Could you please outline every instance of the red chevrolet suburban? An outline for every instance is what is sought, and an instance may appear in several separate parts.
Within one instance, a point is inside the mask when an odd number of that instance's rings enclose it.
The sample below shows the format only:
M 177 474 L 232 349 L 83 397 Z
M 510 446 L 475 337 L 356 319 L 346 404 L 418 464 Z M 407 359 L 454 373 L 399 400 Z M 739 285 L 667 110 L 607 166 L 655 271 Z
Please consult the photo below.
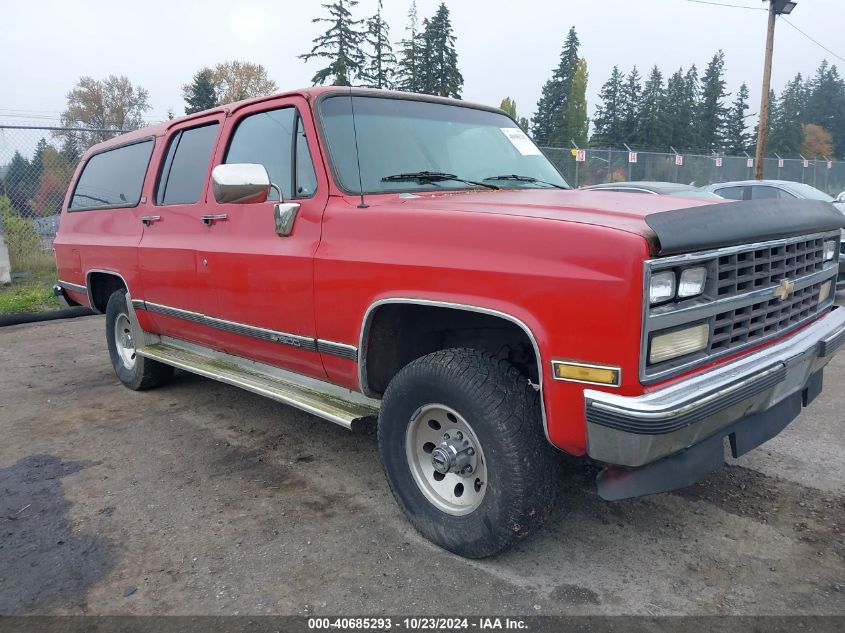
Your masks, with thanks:
M 91 148 L 81 162 L 65 200 L 55 245 L 62 298 L 105 314 L 108 351 L 117 377 L 132 390 L 161 386 L 179 368 L 265 395 L 346 427 L 377 414 L 379 451 L 392 492 L 414 526 L 434 543 L 464 556 L 481 557 L 500 552 L 544 522 L 559 488 L 561 451 L 600 462 L 598 494 L 611 500 L 672 490 L 695 482 L 724 463 L 726 437 L 735 457 L 775 436 L 821 392 L 823 368 L 845 340 L 845 310 L 833 306 L 843 215 L 824 202 L 772 200 L 732 202 L 574 190 L 512 119 L 498 109 L 418 94 L 320 87 L 235 103 L 132 132 Z

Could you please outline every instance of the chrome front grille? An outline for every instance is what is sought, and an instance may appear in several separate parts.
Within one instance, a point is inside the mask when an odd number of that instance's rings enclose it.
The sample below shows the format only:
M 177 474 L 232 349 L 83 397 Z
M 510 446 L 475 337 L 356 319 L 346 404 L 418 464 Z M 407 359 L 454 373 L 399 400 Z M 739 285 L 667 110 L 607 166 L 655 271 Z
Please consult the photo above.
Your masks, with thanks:
M 799 327 L 832 307 L 839 261 L 824 261 L 824 242 L 841 237 L 839 231 L 803 236 L 650 260 L 645 263 L 643 332 L 641 346 L 640 377 L 643 382 L 651 382 L 672 376 L 696 366 L 765 342 Z M 704 266 L 707 270 L 705 293 L 691 299 L 679 300 L 656 306 L 649 306 L 648 289 L 652 273 L 674 270 L 678 276 L 685 268 Z M 706 349 L 673 359 L 652 364 L 648 362 L 652 337 L 703 324 L 710 328 Z M 827 297 L 820 296 L 828 281 Z
M 823 237 L 783 244 L 779 244 L 723 255 L 718 258 L 718 275 L 715 293 L 717 297 L 730 296 L 775 284 L 786 278 L 794 279 L 823 269 Z
M 711 353 L 755 343 L 801 322 L 818 313 L 821 282 L 796 291 L 791 297 L 783 301 L 776 299 L 765 300 L 738 309 L 721 312 L 715 316 L 709 348 Z

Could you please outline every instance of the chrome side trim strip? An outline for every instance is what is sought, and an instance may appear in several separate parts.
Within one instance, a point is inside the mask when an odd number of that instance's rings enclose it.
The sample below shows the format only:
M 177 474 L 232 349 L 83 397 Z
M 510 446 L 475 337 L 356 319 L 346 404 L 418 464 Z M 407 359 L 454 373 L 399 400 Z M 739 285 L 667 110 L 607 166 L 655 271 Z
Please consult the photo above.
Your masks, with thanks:
M 549 439 L 547 418 L 545 409 L 542 356 L 536 338 L 531 330 L 523 321 L 509 314 L 493 309 L 472 305 L 425 299 L 403 298 L 386 298 L 374 302 L 367 308 L 362 321 L 359 343 L 359 384 L 362 393 L 372 398 L 379 398 L 380 394 L 376 394 L 368 387 L 366 364 L 366 343 L 374 312 L 378 307 L 389 304 L 407 304 L 447 308 L 485 314 L 498 317 L 512 322 L 523 330 L 531 342 L 537 361 L 540 401 L 543 425 L 545 436 Z
M 332 355 L 358 362 L 358 350 L 355 346 L 322 339 L 317 339 L 316 343 L 317 349 L 320 353 Z
M 358 351 L 356 347 L 343 343 L 308 337 L 235 322 L 210 316 L 196 312 L 143 300 L 132 299 L 133 308 L 145 310 L 156 313 L 193 322 L 217 329 L 237 334 L 290 346 L 309 351 L 333 355 L 355 361 L 358 357 Z
M 233 333 L 278 343 L 310 351 L 317 351 L 315 339 L 226 320 L 208 316 L 200 313 L 164 305 L 145 300 L 145 309 L 151 312 L 186 320 L 217 329 Z
M 83 285 L 76 284 L 58 279 L 58 283 L 62 288 L 87 295 L 87 287 Z

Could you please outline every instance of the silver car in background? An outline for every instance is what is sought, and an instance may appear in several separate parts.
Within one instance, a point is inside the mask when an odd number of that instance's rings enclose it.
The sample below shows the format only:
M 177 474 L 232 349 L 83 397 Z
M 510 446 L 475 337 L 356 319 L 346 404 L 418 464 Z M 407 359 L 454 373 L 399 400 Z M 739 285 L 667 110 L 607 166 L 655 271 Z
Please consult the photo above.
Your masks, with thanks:
M 845 192 L 835 198 L 807 184 L 790 181 L 778 180 L 748 180 L 740 181 L 716 183 L 703 187 L 704 190 L 712 192 L 724 198 L 735 200 L 784 199 L 800 199 L 819 200 L 831 203 L 845 215 Z M 840 269 L 837 285 L 838 290 L 845 290 L 845 231 L 843 231 L 843 244 L 839 255 Z

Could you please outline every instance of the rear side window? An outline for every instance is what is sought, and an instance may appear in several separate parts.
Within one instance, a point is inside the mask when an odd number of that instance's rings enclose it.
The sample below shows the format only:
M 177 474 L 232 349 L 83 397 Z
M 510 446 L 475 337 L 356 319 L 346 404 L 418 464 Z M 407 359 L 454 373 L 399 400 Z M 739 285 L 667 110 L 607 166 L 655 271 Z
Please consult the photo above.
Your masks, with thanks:
M 156 193 L 156 204 L 192 204 L 198 201 L 204 188 L 206 176 L 218 129 L 218 123 L 182 130 L 171 138 L 162 168 Z
M 99 153 L 91 157 L 87 162 L 78 180 L 68 210 L 77 210 L 136 206 L 140 200 L 142 188 L 154 143 L 151 139 Z
M 724 198 L 734 200 L 743 200 L 744 192 L 744 187 L 738 186 L 736 187 L 727 187 L 715 190 L 716 194 Z

